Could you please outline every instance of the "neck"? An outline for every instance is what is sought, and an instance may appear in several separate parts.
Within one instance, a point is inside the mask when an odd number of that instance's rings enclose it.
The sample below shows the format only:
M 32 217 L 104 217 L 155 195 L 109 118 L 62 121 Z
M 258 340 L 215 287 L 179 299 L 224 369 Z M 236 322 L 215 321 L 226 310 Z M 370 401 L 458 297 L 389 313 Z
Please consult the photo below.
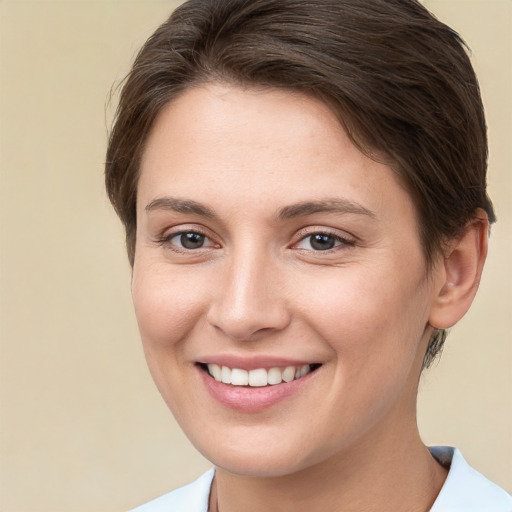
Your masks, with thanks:
M 446 478 L 446 470 L 438 464 L 421 441 L 414 421 L 414 427 L 407 433 L 402 430 L 394 436 L 380 436 L 376 432 L 373 439 L 366 439 L 358 445 L 319 464 L 286 476 L 269 478 L 255 478 L 236 475 L 217 469 L 211 500 L 210 512 L 255 512 L 268 509 L 271 502 L 273 511 L 308 512 L 312 510 L 327 512 L 428 512 L 435 500 Z

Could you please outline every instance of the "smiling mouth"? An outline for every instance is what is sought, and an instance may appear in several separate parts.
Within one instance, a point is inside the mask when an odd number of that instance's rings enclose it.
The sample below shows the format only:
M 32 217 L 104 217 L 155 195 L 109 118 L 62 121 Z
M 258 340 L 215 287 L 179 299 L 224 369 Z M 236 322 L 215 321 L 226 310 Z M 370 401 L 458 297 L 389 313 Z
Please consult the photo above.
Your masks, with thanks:
M 218 382 L 234 386 L 257 387 L 271 386 L 290 382 L 302 378 L 318 369 L 321 365 L 320 363 L 306 364 L 299 366 L 294 366 L 266 368 L 261 368 L 250 370 L 246 370 L 238 368 L 232 368 L 215 364 L 210 364 L 200 363 L 199 366 L 214 379 Z

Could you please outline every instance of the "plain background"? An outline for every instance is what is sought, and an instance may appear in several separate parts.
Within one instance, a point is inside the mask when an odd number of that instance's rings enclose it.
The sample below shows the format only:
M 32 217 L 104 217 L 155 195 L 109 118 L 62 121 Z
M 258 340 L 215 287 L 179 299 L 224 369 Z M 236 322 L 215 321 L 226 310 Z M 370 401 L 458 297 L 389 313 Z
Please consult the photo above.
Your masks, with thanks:
M 106 106 L 111 87 L 124 76 L 138 48 L 177 3 L 148 1 L 5 1 L 0 1 L 0 223 L 1 316 L 0 379 L 0 509 L 5 512 L 93 512 L 125 510 L 189 481 L 210 466 L 186 441 L 159 396 L 146 368 L 130 301 L 130 272 L 124 251 L 122 230 L 108 203 L 103 188 L 103 161 L 112 108 Z M 442 19 L 459 31 L 471 46 L 486 105 L 490 138 L 490 190 L 500 219 L 491 236 L 491 251 L 480 291 L 472 310 L 450 335 L 441 362 L 423 377 L 419 397 L 419 423 L 426 443 L 456 445 L 479 470 L 512 492 L 512 274 L 510 269 L 512 258 L 512 106 L 510 88 L 512 81 L 512 3 L 508 0 L 435 0 L 424 2 Z

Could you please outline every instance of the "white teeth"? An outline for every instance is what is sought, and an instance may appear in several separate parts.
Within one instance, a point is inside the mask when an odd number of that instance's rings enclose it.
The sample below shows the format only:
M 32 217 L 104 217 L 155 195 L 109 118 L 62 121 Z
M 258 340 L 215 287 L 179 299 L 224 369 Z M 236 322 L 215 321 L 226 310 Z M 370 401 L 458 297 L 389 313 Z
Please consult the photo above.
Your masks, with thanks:
M 283 368 L 274 367 L 269 369 L 261 368 L 248 371 L 243 369 L 235 368 L 232 369 L 226 366 L 220 366 L 216 364 L 208 364 L 207 367 L 209 373 L 216 381 L 237 386 L 263 387 L 269 385 L 276 385 L 285 382 L 290 382 L 294 380 L 306 376 L 311 370 L 311 366 L 307 364 L 298 367 L 290 366 Z
M 285 382 L 291 382 L 295 377 L 295 367 L 291 366 L 288 367 L 287 366 L 283 372 L 282 377 Z
M 306 364 L 300 368 L 300 373 L 299 377 L 303 377 L 304 376 L 308 373 L 309 373 L 310 369 L 310 365 Z
M 267 385 L 268 383 L 267 371 L 264 368 L 260 369 L 251 370 L 248 375 L 249 385 L 253 387 L 262 387 Z
M 230 384 L 231 382 L 231 369 L 225 366 L 222 366 L 221 371 L 221 381 L 225 384 Z
M 236 368 L 231 370 L 231 384 L 235 385 L 236 386 L 245 386 L 249 384 L 249 372 L 245 370 Z
M 209 373 L 214 377 L 216 381 L 220 382 L 222 379 L 222 372 L 220 367 L 216 364 L 209 364 L 208 367 Z
M 282 371 L 278 368 L 271 368 L 268 372 L 268 374 L 267 378 L 268 384 L 273 385 L 280 384 L 282 381 Z

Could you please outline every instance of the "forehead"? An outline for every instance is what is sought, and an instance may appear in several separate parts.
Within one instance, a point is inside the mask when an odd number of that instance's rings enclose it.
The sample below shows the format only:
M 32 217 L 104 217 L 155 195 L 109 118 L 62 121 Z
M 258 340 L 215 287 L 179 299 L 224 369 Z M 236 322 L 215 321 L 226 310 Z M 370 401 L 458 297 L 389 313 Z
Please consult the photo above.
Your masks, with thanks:
M 168 104 L 160 113 L 151 132 L 142 161 L 142 168 L 155 165 L 155 161 L 148 163 L 157 148 L 160 158 L 165 155 L 194 157 L 197 164 L 203 164 L 213 171 L 216 165 L 235 167 L 240 170 L 256 167 L 270 157 L 274 158 L 273 166 L 285 165 L 301 148 L 305 139 L 315 146 L 319 154 L 327 148 L 331 154 L 335 138 L 338 145 L 351 146 L 333 112 L 322 102 L 297 92 L 285 90 L 254 88 L 246 89 L 218 84 L 210 84 L 188 90 Z M 257 161 L 249 160 L 249 156 L 257 157 Z
M 159 115 L 149 137 L 142 160 L 139 187 L 139 203 L 146 205 L 160 195 L 182 196 L 203 201 L 221 202 L 223 208 L 230 204 L 238 204 L 246 208 L 266 205 L 276 208 L 282 207 L 287 200 L 297 202 L 336 196 L 368 205 L 368 209 L 379 210 L 387 200 L 390 206 L 401 204 L 404 210 L 410 213 L 412 204 L 408 195 L 400 185 L 394 172 L 389 166 L 374 161 L 361 153 L 346 134 L 335 114 L 322 101 L 296 92 L 271 89 L 247 89 L 215 84 L 190 89 L 167 105 Z

